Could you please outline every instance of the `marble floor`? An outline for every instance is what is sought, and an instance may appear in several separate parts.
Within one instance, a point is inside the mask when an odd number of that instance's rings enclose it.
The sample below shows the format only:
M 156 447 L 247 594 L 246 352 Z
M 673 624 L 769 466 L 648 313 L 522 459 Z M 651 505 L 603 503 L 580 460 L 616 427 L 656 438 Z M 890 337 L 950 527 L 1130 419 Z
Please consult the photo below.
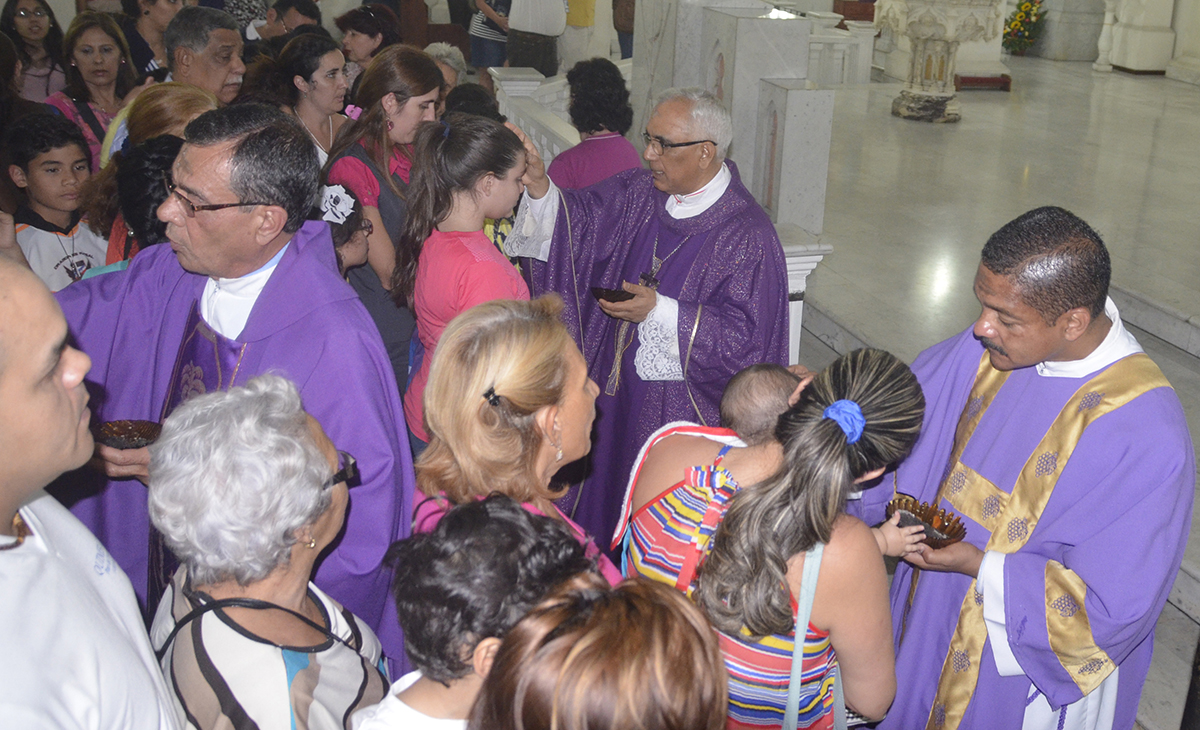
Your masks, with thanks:
M 807 300 L 865 340 L 887 345 L 905 358 L 965 327 L 974 318 L 976 305 L 969 286 L 986 236 L 1020 213 L 1043 204 L 1059 205 L 1078 213 L 1104 236 L 1113 257 L 1114 285 L 1186 320 L 1200 317 L 1200 112 L 1200 87 L 1162 78 L 1093 72 L 1088 64 L 1015 57 L 1008 61 L 1013 77 L 1013 92 L 975 91 L 960 94 L 964 120 L 957 124 L 937 125 L 898 119 L 889 114 L 898 83 L 843 88 L 837 92 L 823 240 L 835 249 L 810 278 Z
M 834 248 L 808 280 L 800 361 L 820 368 L 839 353 L 864 344 L 888 349 L 909 361 L 921 350 L 966 328 L 979 312 L 971 288 L 980 250 L 991 232 L 1026 210 L 1048 203 L 1068 208 L 1092 224 L 1107 241 L 1113 260 L 1113 292 L 1127 322 L 1173 383 L 1182 400 L 1195 438 L 1200 435 L 1200 232 L 1200 87 L 1157 77 L 1094 73 L 1089 64 L 1006 58 L 1013 75 L 1012 92 L 976 91 L 960 94 L 964 120 L 955 125 L 933 125 L 892 118 L 889 108 L 901 85 L 883 82 L 837 90 L 823 241 Z M 1179 727 L 1192 653 L 1200 633 L 1200 543 L 1194 534 L 1167 611 L 1159 622 L 1155 660 L 1139 712 L 1139 723 L 1147 730 L 1165 730 Z M 1200 532 L 1200 515 L 1193 516 L 1193 533 Z

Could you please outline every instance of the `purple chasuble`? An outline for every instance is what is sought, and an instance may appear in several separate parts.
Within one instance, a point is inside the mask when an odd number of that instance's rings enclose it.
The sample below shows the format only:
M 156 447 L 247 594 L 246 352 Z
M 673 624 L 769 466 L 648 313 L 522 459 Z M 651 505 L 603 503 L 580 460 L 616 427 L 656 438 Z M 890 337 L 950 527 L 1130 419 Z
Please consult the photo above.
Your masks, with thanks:
M 742 184 L 735 165 L 727 162 L 733 177 L 727 190 L 715 204 L 696 217 L 675 220 L 665 210 L 668 195 L 654 188 L 652 175 L 645 169 L 625 171 L 585 190 L 563 190 L 549 261 L 522 260 L 534 296 L 557 291 L 565 301 L 563 319 L 586 358 L 590 376 L 600 385 L 592 449 L 572 517 L 604 546 L 611 542 L 629 475 L 641 445 L 662 425 L 677 420 L 717 425 L 719 399 L 729 378 L 743 367 L 760 362 L 787 363 L 788 320 L 786 266 L 781 245 L 769 218 Z M 642 272 L 650 273 L 657 240 L 659 292 L 678 301 L 678 343 L 685 381 L 644 381 L 633 364 L 639 344 L 637 324 L 624 327 L 627 345 L 620 354 L 619 378 L 614 370 L 623 321 L 603 314 L 590 292 L 591 287 L 620 288 L 622 281 L 638 282 Z
M 247 348 L 246 344 L 220 335 L 205 322 L 200 313 L 200 303 L 196 301 L 185 326 L 185 333 L 172 374 L 160 423 L 164 420 L 179 406 L 194 396 L 227 389 L 233 385 Z M 175 573 L 178 564 L 158 531 L 151 526 L 149 550 L 148 587 L 146 597 L 146 614 L 152 618 L 155 614 L 159 600 Z
M 1040 472 L 1056 478 L 1046 506 L 1029 534 L 1018 524 L 999 524 L 995 529 L 1028 541 L 1003 559 L 1004 634 L 1022 674 L 1000 676 L 990 637 L 983 644 L 978 679 L 960 728 L 1020 728 L 1031 692 L 1040 692 L 1055 712 L 1085 696 L 1051 644 L 1048 616 L 1070 618 L 1085 610 L 1092 641 L 1112 662 L 1094 662 L 1099 672 L 1119 668 L 1114 728 L 1131 728 L 1151 657 L 1154 627 L 1179 567 L 1190 526 L 1195 474 L 1192 444 L 1180 402 L 1170 387 L 1156 387 L 1090 422 L 1064 464 L 1056 454 L 1036 454 L 1044 435 L 1066 404 L 1096 373 L 1080 378 L 1042 377 L 1033 366 L 1011 372 L 989 405 L 968 401 L 983 351 L 970 329 L 921 353 L 913 367 L 928 401 L 923 431 L 912 454 L 878 486 L 865 492 L 861 504 L 851 503 L 849 511 L 876 525 L 894 489 L 928 502 L 937 499 L 940 482 L 948 478 L 951 491 L 961 470 L 949 464 L 960 414 L 983 414 L 959 461 L 1008 495 L 1032 456 Z M 973 579 L 960 574 L 918 571 L 901 561 L 890 588 L 896 645 L 897 699 L 880 728 L 902 730 L 926 727 L 959 613 Z M 1083 607 L 1054 587 L 1048 576 L 1066 568 L 1087 586 Z M 984 550 L 993 530 L 963 514 L 967 541 Z M 1081 392 L 1080 412 L 1120 393 Z M 981 520 L 997 516 L 985 499 L 980 508 Z M 988 611 L 986 590 L 974 599 Z M 914 574 L 918 585 L 908 606 Z M 964 665 L 956 657 L 955 672 Z M 953 509 L 944 499 L 938 506 Z
M 235 347 L 229 339 L 205 353 L 208 341 L 189 325 L 207 278 L 183 271 L 169 244 L 141 251 L 126 270 L 82 281 L 57 294 L 73 337 L 94 364 L 87 378 L 96 422 L 123 419 L 159 420 L 183 395 L 182 388 L 239 385 L 258 374 L 271 371 L 295 382 L 306 408 L 321 424 L 335 445 L 357 457 L 363 484 L 351 490 L 346 528 L 316 569 L 313 581 L 376 631 L 395 670 L 408 665 L 382 559 L 390 542 L 409 535 L 414 481 L 402 407 L 391 364 L 375 326 L 353 290 L 338 274 L 327 223 L 308 222 L 295 234 L 255 304 L 237 342 L 244 345 L 239 366 L 228 370 Z M 141 601 L 146 602 L 149 527 L 146 488 L 136 480 L 108 480 L 84 467 L 58 481 L 53 491 L 103 542 L 129 576 Z M 193 351 L 201 372 L 189 371 L 180 351 Z M 201 358 L 214 367 L 221 361 L 221 373 L 207 372 Z

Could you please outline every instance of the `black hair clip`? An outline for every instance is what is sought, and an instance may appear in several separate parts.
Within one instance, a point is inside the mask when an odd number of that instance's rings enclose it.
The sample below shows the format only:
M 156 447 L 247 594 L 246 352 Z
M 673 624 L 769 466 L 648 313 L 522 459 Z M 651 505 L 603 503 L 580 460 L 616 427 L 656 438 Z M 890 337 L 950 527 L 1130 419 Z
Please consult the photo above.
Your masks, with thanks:
M 483 395 L 483 397 L 491 406 L 496 407 L 500 405 L 500 396 L 495 393 L 494 387 L 490 387 Z
M 449 138 L 451 129 L 448 123 L 444 120 L 440 120 L 444 128 L 443 131 L 443 138 L 447 139 Z

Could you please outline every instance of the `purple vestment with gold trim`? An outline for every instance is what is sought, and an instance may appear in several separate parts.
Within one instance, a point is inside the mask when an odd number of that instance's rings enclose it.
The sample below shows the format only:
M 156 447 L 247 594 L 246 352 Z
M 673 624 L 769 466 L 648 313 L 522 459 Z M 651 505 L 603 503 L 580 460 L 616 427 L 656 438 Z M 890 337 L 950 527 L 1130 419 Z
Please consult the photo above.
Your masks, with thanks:
M 1084 698 L 1084 688 L 1118 668 L 1112 728 L 1131 728 L 1151 658 L 1154 628 L 1180 565 L 1190 526 L 1195 477 L 1193 447 L 1179 399 L 1169 386 L 1152 388 L 1089 422 L 1066 461 L 1038 448 L 1057 417 L 1097 407 L 1120 393 L 1090 391 L 1092 378 L 1123 363 L 1119 361 L 1084 377 L 1043 377 L 1032 366 L 1011 372 L 987 405 L 970 397 L 984 350 L 970 329 L 921 353 L 913 367 L 928 400 L 924 427 L 913 453 L 880 485 L 864 492 L 862 503 L 849 508 L 870 524 L 878 523 L 894 489 L 932 503 L 944 479 L 952 492 L 963 466 L 995 487 L 994 495 L 980 500 L 976 519 L 961 512 L 968 542 L 984 550 L 995 528 L 998 542 L 1027 540 L 1003 559 L 1004 634 L 1022 674 L 1001 677 L 990 637 L 983 644 L 977 680 L 959 728 L 1022 728 L 1027 704 L 1043 695 L 1051 711 L 1066 716 L 1061 709 Z M 903 730 L 940 726 L 934 696 L 972 579 L 961 574 L 917 571 L 901 561 L 892 583 L 891 602 L 897 648 L 897 696 L 881 728 Z M 1023 469 L 1045 477 L 1053 491 L 1029 534 L 1023 520 L 1002 521 L 1002 507 Z M 950 463 L 960 416 L 979 418 L 956 466 Z M 1082 604 L 1061 592 L 1051 578 L 1068 572 L 1078 583 Z M 1079 664 L 1060 650 L 1075 645 L 1101 658 Z M 946 664 L 951 675 L 976 669 L 964 653 Z M 1071 619 L 1080 624 L 1069 635 L 1061 629 Z M 1084 718 L 1067 726 L 1097 727 Z M 985 605 L 987 594 L 974 593 L 975 603 Z M 945 498 L 937 506 L 954 510 Z M 909 605 L 914 574 L 917 584 Z
M 242 345 L 235 372 L 222 374 L 220 386 L 239 385 L 258 374 L 272 371 L 297 383 L 305 409 L 320 422 L 335 445 L 357 457 L 362 484 L 351 490 L 346 529 L 316 570 L 313 582 L 374 628 L 391 660 L 406 665 L 402 639 L 389 592 L 390 572 L 380 566 L 388 545 L 410 533 L 414 481 L 402 406 L 391 365 L 375 326 L 351 287 L 339 276 L 327 223 L 309 221 L 296 233 L 257 300 L 235 344 Z M 182 382 L 175 370 L 185 336 L 197 334 L 189 325 L 207 278 L 184 271 L 168 244 L 141 251 L 127 269 L 76 283 L 57 295 L 76 343 L 94 361 L 88 380 L 95 422 L 122 419 L 159 420 Z M 141 600 L 146 601 L 149 527 L 146 489 L 138 480 L 107 480 L 85 468 L 66 476 L 54 492 L 102 540 L 130 578 Z M 215 373 L 187 377 L 196 387 Z M 212 356 L 224 362 L 231 354 L 222 350 Z

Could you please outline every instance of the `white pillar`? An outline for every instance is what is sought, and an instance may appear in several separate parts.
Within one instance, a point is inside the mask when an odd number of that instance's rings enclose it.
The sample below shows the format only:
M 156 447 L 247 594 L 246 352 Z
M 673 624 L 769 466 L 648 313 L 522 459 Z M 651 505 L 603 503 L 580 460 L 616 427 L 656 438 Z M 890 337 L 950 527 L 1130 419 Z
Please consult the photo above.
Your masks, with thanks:
M 798 363 L 802 326 L 803 306 L 807 277 L 832 249 L 829 245 L 815 242 L 796 226 L 777 226 L 783 247 L 787 266 L 789 301 L 789 363 Z
M 1112 65 L 1134 71 L 1165 71 L 1172 58 L 1175 41 L 1175 33 L 1171 26 L 1173 0 L 1123 0 L 1117 15 L 1119 19 L 1113 29 Z

